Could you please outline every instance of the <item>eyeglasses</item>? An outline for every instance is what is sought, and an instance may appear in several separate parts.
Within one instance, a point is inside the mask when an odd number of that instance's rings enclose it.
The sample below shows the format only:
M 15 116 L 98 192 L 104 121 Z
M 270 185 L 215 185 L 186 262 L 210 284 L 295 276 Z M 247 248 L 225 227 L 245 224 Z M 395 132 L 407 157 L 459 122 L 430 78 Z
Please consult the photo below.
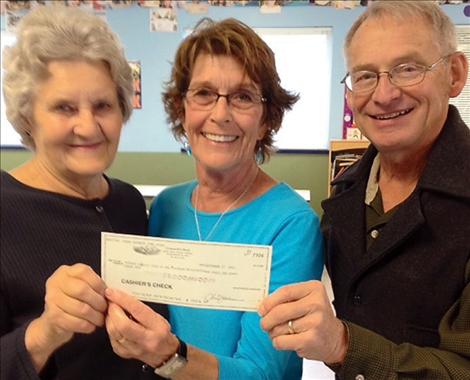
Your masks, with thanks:
M 438 65 L 451 56 L 449 55 L 440 58 L 435 62 L 428 66 L 412 63 L 406 63 L 395 66 L 391 70 L 378 72 L 363 70 L 350 73 L 347 73 L 340 83 L 345 84 L 349 90 L 355 93 L 365 93 L 372 92 L 377 86 L 381 75 L 386 74 L 393 85 L 400 87 L 412 86 L 420 83 L 424 80 L 426 72 L 433 70 Z
M 195 109 L 202 110 L 210 110 L 214 108 L 220 97 L 225 97 L 229 106 L 236 110 L 246 111 L 259 104 L 266 102 L 265 98 L 248 90 L 241 90 L 228 94 L 220 94 L 212 89 L 204 88 L 196 88 L 194 89 L 188 89 L 185 96 L 190 106 Z

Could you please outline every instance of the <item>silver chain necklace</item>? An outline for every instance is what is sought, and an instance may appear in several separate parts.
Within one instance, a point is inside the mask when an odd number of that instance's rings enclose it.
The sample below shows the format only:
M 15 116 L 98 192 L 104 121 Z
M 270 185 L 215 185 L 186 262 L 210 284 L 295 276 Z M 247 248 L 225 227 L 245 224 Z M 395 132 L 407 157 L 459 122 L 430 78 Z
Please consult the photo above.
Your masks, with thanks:
M 246 195 L 249 190 L 253 185 L 258 175 L 259 167 L 253 179 L 241 194 L 222 212 L 218 219 L 209 232 L 205 238 L 206 239 L 202 239 L 202 237 L 197 213 L 198 203 L 198 195 L 199 185 L 196 186 L 195 193 L 194 215 L 194 219 L 198 235 L 199 241 L 203 241 L 203 240 L 207 241 L 212 235 L 221 221 L 225 214 L 230 210 Z

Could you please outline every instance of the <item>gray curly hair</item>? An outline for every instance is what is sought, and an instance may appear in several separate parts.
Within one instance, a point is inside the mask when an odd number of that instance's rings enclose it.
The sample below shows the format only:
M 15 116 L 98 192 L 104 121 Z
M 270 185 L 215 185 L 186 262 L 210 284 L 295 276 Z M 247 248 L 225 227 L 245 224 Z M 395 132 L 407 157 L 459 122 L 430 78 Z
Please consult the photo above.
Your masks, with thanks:
M 33 124 L 33 107 L 37 86 L 50 75 L 48 71 L 48 63 L 57 60 L 74 60 L 101 61 L 107 64 L 112 79 L 116 84 L 119 103 L 124 122 L 128 120 L 132 112 L 132 99 L 133 93 L 132 72 L 118 38 L 105 21 L 90 13 L 76 8 L 60 6 L 39 6 L 23 18 L 18 26 L 16 44 L 5 49 L 3 56 L 4 79 L 3 88 L 6 110 L 6 116 L 16 131 L 20 134 L 22 143 L 27 147 L 34 150 L 36 145 L 29 133 Z

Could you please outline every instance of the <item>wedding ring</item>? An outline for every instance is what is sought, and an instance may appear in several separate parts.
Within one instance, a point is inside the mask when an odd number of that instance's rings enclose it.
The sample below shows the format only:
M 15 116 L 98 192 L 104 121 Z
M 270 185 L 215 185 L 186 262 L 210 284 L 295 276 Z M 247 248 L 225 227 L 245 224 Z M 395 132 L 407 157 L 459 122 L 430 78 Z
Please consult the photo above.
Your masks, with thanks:
M 293 325 L 293 321 L 291 320 L 289 320 L 287 325 L 288 327 L 288 333 L 291 334 L 296 334 L 296 332 Z

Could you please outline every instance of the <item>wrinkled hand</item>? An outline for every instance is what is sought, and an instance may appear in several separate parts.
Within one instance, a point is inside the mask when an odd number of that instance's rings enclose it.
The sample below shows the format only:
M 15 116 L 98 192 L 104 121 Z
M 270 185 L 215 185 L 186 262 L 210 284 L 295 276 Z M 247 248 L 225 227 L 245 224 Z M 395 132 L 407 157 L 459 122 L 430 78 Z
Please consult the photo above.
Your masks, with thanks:
M 323 285 L 318 281 L 310 281 L 283 287 L 264 299 L 259 308 L 259 313 L 262 318 L 261 327 L 268 332 L 273 342 L 273 346 L 279 350 L 294 350 L 301 357 L 313 360 L 317 360 L 329 363 L 342 363 L 347 350 L 347 335 L 346 328 L 342 322 L 336 318 Z M 290 327 L 288 321 L 292 321 Z
M 89 266 L 82 264 L 76 264 L 71 266 L 64 265 L 58 268 L 49 278 L 46 282 L 46 290 L 44 311 L 40 317 L 32 321 L 26 330 L 25 339 L 26 348 L 30 353 L 36 368 L 40 370 L 51 353 L 72 338 L 75 333 L 91 333 L 98 327 L 104 325 L 107 302 L 104 296 L 105 284 L 102 280 Z
M 153 367 L 157 367 L 172 356 L 177 350 L 179 343 L 176 337 L 171 331 L 171 327 L 168 321 L 142 302 L 123 292 L 115 289 L 107 288 L 105 294 L 109 301 L 108 312 L 106 319 L 106 328 L 108 332 L 114 352 L 124 358 L 130 358 L 137 359 Z

